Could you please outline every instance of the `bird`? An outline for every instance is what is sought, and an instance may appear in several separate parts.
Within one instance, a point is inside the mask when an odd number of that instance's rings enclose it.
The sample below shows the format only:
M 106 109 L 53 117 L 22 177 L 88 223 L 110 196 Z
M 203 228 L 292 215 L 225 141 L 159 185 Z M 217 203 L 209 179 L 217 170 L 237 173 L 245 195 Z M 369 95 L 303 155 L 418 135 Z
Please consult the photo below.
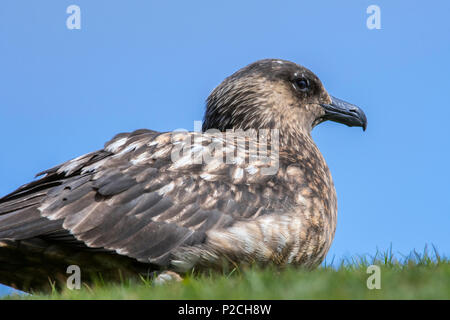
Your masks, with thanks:
M 140 275 L 159 275 L 156 279 L 176 279 L 193 270 L 217 270 L 250 265 L 297 266 L 312 270 L 320 265 L 326 256 L 335 235 L 337 216 L 337 197 L 331 173 L 321 153 L 312 138 L 311 131 L 322 122 L 329 120 L 366 130 L 367 119 L 361 108 L 330 95 L 320 80 L 312 71 L 296 63 L 280 59 L 262 59 L 247 65 L 224 79 L 210 94 L 206 101 L 206 109 L 201 130 L 162 132 L 144 129 L 118 134 L 101 149 L 78 157 L 37 174 L 37 178 L 0 199 L 0 283 L 28 292 L 49 290 L 54 283 L 64 286 L 69 265 L 78 265 L 84 282 L 97 276 L 115 281 L 119 278 Z

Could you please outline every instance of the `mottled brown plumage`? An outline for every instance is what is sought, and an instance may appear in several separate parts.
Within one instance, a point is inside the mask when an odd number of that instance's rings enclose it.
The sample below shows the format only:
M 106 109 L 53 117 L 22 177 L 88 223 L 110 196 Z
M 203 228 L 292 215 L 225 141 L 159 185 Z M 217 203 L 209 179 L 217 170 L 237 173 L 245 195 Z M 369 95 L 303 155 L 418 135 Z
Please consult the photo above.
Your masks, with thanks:
M 203 129 L 204 134 L 192 132 L 163 133 L 147 130 L 119 134 L 106 144 L 104 149 L 85 155 L 43 172 L 43 177 L 20 188 L 0 200 L 0 282 L 24 290 L 49 288 L 48 278 L 64 280 L 67 265 L 78 264 L 86 282 L 89 275 L 101 272 L 104 278 L 113 279 L 119 276 L 118 270 L 127 275 L 167 269 L 182 272 L 192 269 L 224 268 L 228 265 L 259 263 L 292 264 L 313 268 L 323 260 L 332 242 L 335 232 L 337 208 L 335 191 L 329 169 L 309 133 L 315 125 L 328 119 L 366 128 L 366 119 L 361 110 L 328 95 L 320 81 L 311 71 L 288 61 L 268 59 L 247 66 L 226 79 L 208 97 Z M 253 143 L 262 147 L 261 139 L 251 136 L 231 140 L 210 131 L 214 128 L 222 132 L 230 130 L 272 129 L 277 135 L 269 137 L 269 161 L 251 161 L 253 155 L 247 146 Z M 220 161 L 227 154 L 235 156 L 231 162 Z M 193 159 L 203 158 L 209 160 L 198 162 Z M 267 169 L 274 169 L 273 174 L 267 174 Z M 273 144 L 279 136 L 279 146 Z

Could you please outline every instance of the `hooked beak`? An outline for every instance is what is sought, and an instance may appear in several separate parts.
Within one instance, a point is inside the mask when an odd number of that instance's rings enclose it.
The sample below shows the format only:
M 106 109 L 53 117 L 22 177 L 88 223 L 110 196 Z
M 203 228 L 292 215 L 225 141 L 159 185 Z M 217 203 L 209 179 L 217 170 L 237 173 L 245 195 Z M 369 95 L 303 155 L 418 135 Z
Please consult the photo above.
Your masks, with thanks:
M 364 113 L 361 109 L 354 105 L 337 98 L 330 96 L 332 100 L 331 104 L 321 104 L 325 111 L 325 116 L 321 119 L 324 121 L 329 120 L 341 123 L 351 127 L 354 126 L 361 126 L 365 132 L 367 125 L 367 119 Z

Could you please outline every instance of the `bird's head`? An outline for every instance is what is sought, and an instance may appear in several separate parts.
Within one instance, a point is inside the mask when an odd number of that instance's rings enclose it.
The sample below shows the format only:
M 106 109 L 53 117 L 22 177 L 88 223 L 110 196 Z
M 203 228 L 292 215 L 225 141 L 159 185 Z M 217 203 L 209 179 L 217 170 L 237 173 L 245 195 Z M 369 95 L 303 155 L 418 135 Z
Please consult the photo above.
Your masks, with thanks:
M 207 107 L 202 131 L 213 128 L 222 131 L 229 129 L 279 129 L 293 134 L 297 132 L 309 135 L 311 130 L 318 124 L 327 120 L 331 120 L 351 126 L 360 126 L 365 130 L 367 123 L 366 117 L 363 111 L 354 105 L 333 97 L 327 93 L 319 78 L 308 69 L 288 61 L 276 59 L 264 59 L 246 66 L 227 78 L 213 90 L 207 100 Z

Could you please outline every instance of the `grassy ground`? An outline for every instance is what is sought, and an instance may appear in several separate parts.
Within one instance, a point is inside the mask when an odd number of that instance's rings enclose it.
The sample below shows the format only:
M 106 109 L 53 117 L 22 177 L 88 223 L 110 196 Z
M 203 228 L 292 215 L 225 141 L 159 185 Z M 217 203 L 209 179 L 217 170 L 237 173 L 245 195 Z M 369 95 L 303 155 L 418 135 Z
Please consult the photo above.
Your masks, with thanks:
M 148 279 L 142 279 L 138 281 L 125 281 L 120 284 L 99 284 L 91 286 L 84 285 L 81 290 L 66 290 L 49 294 L 36 294 L 28 296 L 10 296 L 5 299 L 192 299 L 450 299 L 450 261 L 435 253 L 430 257 L 425 250 L 422 254 L 414 252 L 408 256 L 398 259 L 390 253 L 369 258 L 359 258 L 343 261 L 338 267 L 322 266 L 313 271 L 289 268 L 280 271 L 273 268 L 259 269 L 235 270 L 229 274 L 190 275 L 185 277 L 182 282 L 156 286 Z M 367 285 L 367 278 L 372 275 L 366 272 L 369 265 L 380 265 L 381 277 L 381 289 L 368 290 Z

